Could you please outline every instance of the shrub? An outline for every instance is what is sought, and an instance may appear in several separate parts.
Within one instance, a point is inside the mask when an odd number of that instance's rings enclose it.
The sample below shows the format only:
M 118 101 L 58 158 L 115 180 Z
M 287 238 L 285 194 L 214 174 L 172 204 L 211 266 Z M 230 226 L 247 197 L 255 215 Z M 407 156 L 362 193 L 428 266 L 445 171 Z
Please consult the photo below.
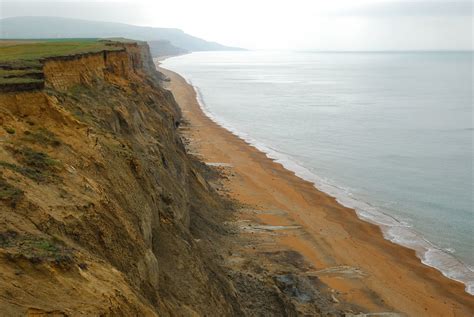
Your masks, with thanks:
M 22 165 L 21 166 L 3 161 L 0 161 L 0 167 L 3 167 L 19 173 L 35 181 L 40 182 L 46 181 L 52 177 L 59 163 L 48 156 L 46 153 L 34 151 L 33 149 L 26 147 L 19 148 L 9 147 L 6 149 L 9 150 Z
M 24 165 L 28 167 L 37 169 L 42 170 L 50 170 L 59 163 L 57 161 L 51 158 L 45 153 L 36 151 L 28 147 L 22 147 L 20 148 L 10 148 L 10 150 L 19 161 Z
M 4 178 L 0 176 L 0 201 L 6 202 L 10 204 L 12 207 L 15 207 L 17 203 L 21 200 L 24 194 L 23 191 L 13 186 L 7 182 Z
M 74 254 L 72 249 L 66 247 L 63 242 L 57 239 L 49 237 L 43 237 L 27 234 L 20 234 L 10 230 L 11 231 L 0 232 L 0 247 L 6 250 L 8 260 L 9 259 L 13 261 L 19 258 L 24 258 L 35 264 L 39 264 L 45 262 L 53 263 L 64 268 L 66 268 L 73 263 Z
M 24 140 L 32 143 L 39 144 L 45 146 L 50 146 L 57 147 L 61 145 L 61 141 L 57 138 L 55 134 L 48 130 L 44 128 L 41 128 L 35 131 L 25 131 L 25 135 L 23 138 Z
M 16 131 L 14 131 L 16 130 L 10 127 L 4 127 L 4 130 L 9 134 L 15 134 Z

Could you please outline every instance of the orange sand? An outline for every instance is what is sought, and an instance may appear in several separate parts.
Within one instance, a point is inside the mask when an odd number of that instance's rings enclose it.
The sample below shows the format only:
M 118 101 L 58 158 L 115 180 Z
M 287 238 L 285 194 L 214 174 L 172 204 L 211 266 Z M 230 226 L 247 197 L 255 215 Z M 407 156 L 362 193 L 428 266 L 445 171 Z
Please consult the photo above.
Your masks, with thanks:
M 465 292 L 463 284 L 446 278 L 438 271 L 421 263 L 414 251 L 395 244 L 384 239 L 380 229 L 376 226 L 358 219 L 354 211 L 339 204 L 333 198 L 318 190 L 310 183 L 301 179 L 270 159 L 264 154 L 215 123 L 202 112 L 197 101 L 194 89 L 178 75 L 168 70 L 159 69 L 171 79 L 168 87 L 173 93 L 182 110 L 184 119 L 189 121 L 192 144 L 205 162 L 230 163 L 235 174 L 225 186 L 232 197 L 261 211 L 257 216 L 263 225 L 297 225 L 302 227 L 298 230 L 290 230 L 274 239 L 274 248 L 289 249 L 299 252 L 318 270 L 348 266 L 357 271 L 346 273 L 337 272 L 319 275 L 320 279 L 330 287 L 336 290 L 340 299 L 356 304 L 372 312 L 393 311 L 405 313 L 409 316 L 474 316 L 474 297 Z

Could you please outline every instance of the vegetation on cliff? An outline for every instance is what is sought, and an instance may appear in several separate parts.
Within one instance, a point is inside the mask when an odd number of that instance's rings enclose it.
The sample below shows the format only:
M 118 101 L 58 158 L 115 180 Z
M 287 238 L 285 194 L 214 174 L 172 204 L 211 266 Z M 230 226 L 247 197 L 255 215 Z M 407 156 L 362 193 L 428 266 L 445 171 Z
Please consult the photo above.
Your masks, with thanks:
M 207 219 L 204 225 L 194 226 L 194 234 L 201 234 L 217 241 L 209 227 L 223 216 L 219 214 L 225 204 L 210 188 L 203 175 L 208 172 L 203 165 L 186 154 L 175 127 L 181 116 L 171 94 L 160 87 L 157 73 L 152 66 L 147 46 L 143 43 L 123 42 L 111 47 L 101 42 L 87 40 L 78 44 L 64 41 L 32 43 L 5 48 L 2 52 L 12 52 L 8 61 L 20 63 L 40 58 L 45 89 L 8 91 L 0 94 L 0 204 L 2 215 L 0 226 L 0 309 L 7 316 L 50 313 L 87 316 L 110 315 L 135 316 L 172 315 L 173 310 L 204 315 L 211 308 L 221 315 L 238 314 L 230 289 L 210 250 L 204 250 L 209 242 L 198 244 L 189 230 L 195 221 Z
M 43 65 L 43 61 L 48 58 L 59 57 L 63 58 L 72 57 L 83 54 L 91 54 L 99 52 L 123 50 L 123 47 L 118 46 L 116 41 L 92 39 L 63 39 L 59 40 L 17 41 L 0 41 L 0 91 L 12 91 L 36 89 L 42 88 L 44 83 Z
M 217 169 L 204 164 L 186 152 L 180 129 L 185 123 L 172 94 L 162 87 L 162 78 L 153 65 L 147 43 L 115 40 L 113 50 L 99 50 L 101 43 L 87 42 L 91 50 L 55 56 L 40 59 L 44 83 L 42 89 L 28 90 L 19 89 L 0 93 L 0 275 L 0 310 L 4 316 L 252 316 L 258 315 L 291 316 L 301 314 L 337 316 L 347 305 L 334 309 L 328 289 L 320 288 L 316 277 L 309 278 L 291 273 L 295 256 L 277 253 L 276 262 L 267 255 L 261 255 L 273 272 L 262 267 L 254 258 L 244 259 L 238 269 L 227 264 L 235 246 L 246 241 L 239 239 L 232 221 L 234 208 L 239 204 L 218 193 L 222 179 Z M 52 44 L 41 43 L 45 48 Z

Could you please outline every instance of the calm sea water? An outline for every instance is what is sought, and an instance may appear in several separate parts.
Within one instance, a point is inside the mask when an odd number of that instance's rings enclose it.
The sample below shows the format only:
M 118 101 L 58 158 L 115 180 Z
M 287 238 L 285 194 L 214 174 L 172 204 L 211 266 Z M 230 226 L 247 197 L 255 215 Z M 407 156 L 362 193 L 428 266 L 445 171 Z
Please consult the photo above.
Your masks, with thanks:
M 465 282 L 469 292 L 474 293 L 473 130 L 473 53 L 325 53 L 303 52 L 203 52 L 171 58 L 164 61 L 163 66 L 179 73 L 196 87 L 203 108 L 216 121 L 264 151 L 304 178 L 314 182 L 317 187 L 338 198 L 340 202 L 356 209 L 360 218 L 380 224 L 387 239 L 415 249 L 423 262 L 439 269 L 447 276 Z

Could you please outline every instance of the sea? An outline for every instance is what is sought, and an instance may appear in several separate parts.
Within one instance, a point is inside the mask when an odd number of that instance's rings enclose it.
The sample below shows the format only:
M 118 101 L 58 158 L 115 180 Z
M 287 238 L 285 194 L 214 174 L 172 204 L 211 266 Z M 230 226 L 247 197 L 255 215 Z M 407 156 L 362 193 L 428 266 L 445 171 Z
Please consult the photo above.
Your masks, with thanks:
M 301 51 L 235 51 L 231 52 L 198 52 L 166 59 L 162 63 L 162 67 L 177 72 L 195 87 L 201 107 L 209 117 L 303 178 L 314 183 L 317 188 L 335 197 L 342 204 L 355 209 L 360 219 L 380 225 L 386 239 L 415 250 L 423 263 L 436 268 L 449 278 L 463 282 L 468 293 L 474 294 L 473 135 L 473 52 L 323 52 Z

